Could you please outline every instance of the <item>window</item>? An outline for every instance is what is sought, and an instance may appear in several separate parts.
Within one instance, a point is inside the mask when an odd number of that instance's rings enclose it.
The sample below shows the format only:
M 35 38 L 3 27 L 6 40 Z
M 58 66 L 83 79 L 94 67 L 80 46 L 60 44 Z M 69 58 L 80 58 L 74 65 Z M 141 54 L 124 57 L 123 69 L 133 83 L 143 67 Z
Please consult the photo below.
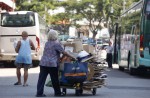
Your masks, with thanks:
M 3 23 L 1 25 L 5 27 L 19 27 L 30 26 L 34 26 L 35 24 L 35 23 L 34 19 L 35 21 L 34 14 L 14 14 L 2 13 L 1 17 L 2 21 L 1 23 Z
M 148 0 L 147 3 L 146 8 L 146 12 L 150 13 L 150 0 Z

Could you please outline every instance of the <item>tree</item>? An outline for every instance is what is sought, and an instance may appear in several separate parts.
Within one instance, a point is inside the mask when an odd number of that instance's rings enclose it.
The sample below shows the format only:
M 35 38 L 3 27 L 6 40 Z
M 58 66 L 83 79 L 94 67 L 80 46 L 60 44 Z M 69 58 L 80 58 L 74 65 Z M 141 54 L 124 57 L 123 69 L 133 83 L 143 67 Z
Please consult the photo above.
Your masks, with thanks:
M 120 15 L 123 8 L 123 6 L 127 7 L 133 2 L 138 0 L 99 0 L 69 0 L 62 2 L 58 2 L 58 0 L 31 0 L 31 3 L 30 3 L 26 0 L 16 0 L 17 10 L 28 10 L 37 12 L 42 16 L 45 18 L 48 23 L 56 23 L 62 21 L 62 22 L 67 21 L 67 24 L 62 24 L 65 30 L 71 25 L 73 25 L 77 27 L 77 28 L 81 28 L 80 27 L 77 23 L 76 25 L 76 21 L 81 20 L 86 20 L 87 30 L 89 29 L 93 34 L 93 38 L 95 38 L 97 31 L 101 29 L 100 27 L 100 23 L 102 22 L 106 22 L 108 27 L 108 28 L 113 29 L 113 25 Z M 49 15 L 48 10 L 57 8 L 58 7 L 63 7 L 65 8 L 65 12 L 64 13 L 60 13 L 56 15 Z M 126 3 L 124 6 L 124 2 L 122 1 L 126 1 Z M 110 11 L 112 10 L 113 12 Z
M 87 21 L 86 25 L 88 26 L 90 30 L 93 34 L 93 37 L 94 39 L 97 33 L 98 29 L 100 29 L 100 21 L 101 23 L 104 19 L 103 14 L 103 7 L 102 5 L 100 9 L 99 5 L 104 3 L 100 0 L 93 0 L 95 1 L 89 0 L 83 0 L 79 1 L 75 0 L 68 0 L 65 2 L 59 3 L 61 4 L 57 6 L 62 6 L 64 7 L 66 12 L 65 13 L 65 17 L 67 17 L 70 21 L 70 25 L 75 25 L 77 27 L 81 27 L 75 23 L 77 22 L 75 21 L 86 19 L 84 20 L 88 20 Z M 64 20 L 63 19 L 65 18 L 60 16 L 60 19 Z
M 66 17 L 71 20 L 70 23 L 75 26 L 80 27 L 80 26 L 76 24 L 76 21 L 80 20 L 84 20 L 83 19 L 87 21 L 86 24 L 89 28 L 86 29 L 89 29 L 93 34 L 93 38 L 95 38 L 97 31 L 101 29 L 100 27 L 100 23 L 102 22 L 106 22 L 108 27 L 113 24 L 113 21 L 117 20 L 117 16 L 121 16 L 120 15 L 122 8 L 122 2 L 119 1 L 121 0 L 79 0 L 81 1 L 73 0 L 68 0 L 65 2 L 63 2 L 58 5 L 59 6 L 63 6 L 65 9 L 65 18 Z M 111 11 L 112 6 L 114 8 L 114 12 L 112 14 Z M 59 18 L 61 21 L 61 17 L 59 13 Z M 62 21 L 64 18 L 64 17 L 62 17 Z
M 49 20 L 50 18 L 50 16 L 48 12 L 49 9 L 54 9 L 55 8 L 55 4 L 54 4 L 53 0 L 31 0 L 31 2 L 30 2 L 27 0 L 16 0 L 16 4 L 17 8 L 16 10 L 24 10 L 38 12 L 40 15 L 41 17 L 42 15 L 43 19 L 44 17 L 47 22 L 51 21 Z

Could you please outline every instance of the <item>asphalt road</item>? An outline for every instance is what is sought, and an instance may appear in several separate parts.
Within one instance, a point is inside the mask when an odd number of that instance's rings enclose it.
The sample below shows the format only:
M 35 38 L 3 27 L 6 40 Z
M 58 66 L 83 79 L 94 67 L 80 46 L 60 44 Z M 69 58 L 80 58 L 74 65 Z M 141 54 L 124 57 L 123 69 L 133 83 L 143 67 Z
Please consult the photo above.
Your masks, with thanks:
M 82 96 L 79 96 L 80 97 L 95 98 L 150 98 L 150 75 L 142 76 L 133 76 L 129 75 L 127 71 L 123 72 L 119 71 L 117 65 L 113 65 L 114 67 L 114 69 L 110 69 L 104 72 L 104 73 L 108 74 L 108 78 L 106 81 L 106 86 L 101 88 L 99 88 L 97 89 L 97 93 L 96 95 L 92 95 L 91 91 L 84 91 Z M 17 79 L 16 80 L 15 68 L 0 68 L 0 98 L 35 98 L 36 90 L 36 86 L 38 78 L 39 68 L 40 67 L 35 67 L 37 68 L 33 68 L 29 69 L 29 77 L 28 82 L 29 86 L 25 87 L 21 86 L 23 85 L 17 86 L 12 85 L 15 83 Z M 45 85 L 45 89 L 44 93 L 48 96 L 46 97 L 54 97 L 53 94 L 53 89 L 50 87 L 46 87 Z M 71 97 L 73 98 L 78 97 L 78 96 L 75 96 L 75 90 L 73 89 L 67 89 L 67 95 L 63 97 Z M 22 70 L 22 75 L 23 73 L 23 68 Z

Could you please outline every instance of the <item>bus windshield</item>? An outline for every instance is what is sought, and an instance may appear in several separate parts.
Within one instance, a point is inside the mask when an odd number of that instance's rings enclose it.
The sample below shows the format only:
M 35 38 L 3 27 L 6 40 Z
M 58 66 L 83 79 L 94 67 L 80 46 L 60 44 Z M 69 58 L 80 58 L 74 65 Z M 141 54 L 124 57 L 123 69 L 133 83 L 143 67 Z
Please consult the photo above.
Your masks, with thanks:
M 29 13 L 31 14 L 17 14 L 19 13 L 15 14 L 3 13 L 1 15 L 1 26 L 6 27 L 22 27 L 35 26 L 35 19 L 34 14 Z

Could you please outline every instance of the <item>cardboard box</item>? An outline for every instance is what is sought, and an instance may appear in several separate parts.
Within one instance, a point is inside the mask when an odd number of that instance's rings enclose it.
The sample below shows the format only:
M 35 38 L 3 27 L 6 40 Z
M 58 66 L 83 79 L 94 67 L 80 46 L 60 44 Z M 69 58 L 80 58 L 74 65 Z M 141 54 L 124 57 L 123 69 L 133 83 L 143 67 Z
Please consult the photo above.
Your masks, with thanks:
M 83 44 L 83 50 L 84 50 L 89 53 L 94 54 L 95 48 L 93 45 Z
M 65 42 L 67 43 L 63 43 L 65 50 L 70 50 L 72 51 L 70 52 L 75 52 L 75 43 L 71 42 Z M 73 50 L 71 50 L 71 49 L 72 49 Z
M 76 39 L 74 40 L 75 46 L 75 52 L 78 53 L 83 50 L 82 40 L 80 39 Z
M 76 39 L 72 42 L 67 42 L 63 43 L 64 47 L 68 49 L 72 49 L 71 48 L 74 50 L 70 52 L 73 52 L 78 53 L 83 50 L 83 47 L 81 39 Z

